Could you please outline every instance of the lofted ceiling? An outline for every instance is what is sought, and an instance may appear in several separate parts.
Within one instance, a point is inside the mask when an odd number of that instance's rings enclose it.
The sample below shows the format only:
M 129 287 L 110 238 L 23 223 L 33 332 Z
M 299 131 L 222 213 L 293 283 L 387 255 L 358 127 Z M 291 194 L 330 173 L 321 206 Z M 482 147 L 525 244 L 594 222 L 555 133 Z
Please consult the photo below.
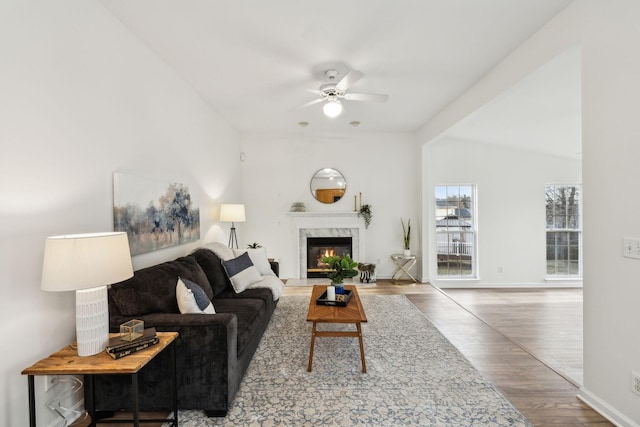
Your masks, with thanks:
M 506 56 L 569 4 L 571 0 L 330 0 L 321 1 L 278 0 L 101 0 L 102 4 L 201 95 L 228 123 L 241 132 L 301 132 L 300 122 L 307 122 L 306 132 L 414 132 L 437 113 L 472 86 Z M 308 89 L 318 89 L 323 82 L 323 72 L 331 67 L 343 75 L 351 68 L 363 72 L 365 76 L 351 87 L 352 92 L 388 94 L 389 100 L 385 103 L 345 101 L 345 113 L 334 119 L 324 117 L 319 104 L 303 109 L 295 108 L 316 98 Z M 470 137 L 468 129 L 459 129 L 460 137 Z M 536 89 L 541 97 L 544 84 L 540 84 Z
M 581 158 L 582 145 L 581 118 L 581 50 L 577 47 L 559 55 L 548 63 L 543 65 L 517 84 L 447 131 L 446 136 L 452 138 L 499 145 L 517 149 L 544 153 L 569 158 Z

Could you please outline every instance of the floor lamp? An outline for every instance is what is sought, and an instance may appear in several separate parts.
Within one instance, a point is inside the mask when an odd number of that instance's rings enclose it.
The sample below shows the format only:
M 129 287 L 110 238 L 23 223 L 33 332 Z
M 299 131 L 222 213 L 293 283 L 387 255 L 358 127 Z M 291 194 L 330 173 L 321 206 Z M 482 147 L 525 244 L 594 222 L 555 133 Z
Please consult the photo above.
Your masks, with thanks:
M 245 222 L 245 209 L 243 204 L 222 204 L 220 212 L 220 221 L 225 222 L 232 222 L 228 246 L 233 249 L 235 243 L 235 248 L 238 248 L 238 244 L 235 227 L 235 222 Z
M 133 272 L 127 234 L 123 232 L 55 236 L 47 238 L 45 246 L 41 289 L 48 291 L 65 291 L 76 290 L 76 322 L 77 350 L 79 356 L 90 356 L 104 351 L 108 342 L 109 322 L 108 314 L 107 285 L 125 280 L 133 276 Z

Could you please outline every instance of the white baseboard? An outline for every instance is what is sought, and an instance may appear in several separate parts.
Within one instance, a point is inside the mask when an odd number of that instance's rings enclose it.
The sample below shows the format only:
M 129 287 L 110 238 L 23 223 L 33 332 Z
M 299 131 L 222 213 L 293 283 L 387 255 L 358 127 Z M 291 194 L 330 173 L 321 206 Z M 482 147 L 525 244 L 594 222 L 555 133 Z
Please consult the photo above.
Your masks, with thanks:
M 640 425 L 633 420 L 624 415 L 594 394 L 583 387 L 578 392 L 577 397 L 612 423 L 619 427 L 640 427 Z
M 521 283 L 489 283 L 471 279 L 467 281 L 457 280 L 437 280 L 434 285 L 441 289 L 452 288 L 473 288 L 477 289 L 486 288 L 498 289 L 503 288 L 559 288 L 581 288 L 584 286 L 580 283 L 566 283 L 562 282 L 556 283 L 541 282 Z

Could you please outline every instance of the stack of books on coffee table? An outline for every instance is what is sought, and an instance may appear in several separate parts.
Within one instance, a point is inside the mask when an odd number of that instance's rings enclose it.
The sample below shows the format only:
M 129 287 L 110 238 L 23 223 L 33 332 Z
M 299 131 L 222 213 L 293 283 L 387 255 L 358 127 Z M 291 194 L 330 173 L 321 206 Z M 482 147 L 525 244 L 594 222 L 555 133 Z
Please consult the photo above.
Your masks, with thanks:
M 118 336 L 110 338 L 109 343 L 106 348 L 106 352 L 115 359 L 118 359 L 145 349 L 158 343 L 159 341 L 155 328 L 152 327 L 144 329 L 142 336 L 131 341 L 125 340 Z

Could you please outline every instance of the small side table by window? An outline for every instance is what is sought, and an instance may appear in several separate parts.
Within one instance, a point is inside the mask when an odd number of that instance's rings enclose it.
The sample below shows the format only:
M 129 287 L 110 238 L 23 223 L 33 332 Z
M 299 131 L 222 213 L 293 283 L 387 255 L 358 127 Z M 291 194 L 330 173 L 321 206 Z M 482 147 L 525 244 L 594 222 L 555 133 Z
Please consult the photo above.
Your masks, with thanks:
M 130 375 L 133 394 L 133 420 L 118 420 L 118 422 L 132 422 L 134 426 L 139 426 L 138 373 L 155 357 L 164 350 L 170 347 L 172 363 L 173 391 L 173 398 L 174 406 L 172 419 L 144 420 L 144 422 L 173 422 L 174 427 L 178 427 L 177 382 L 175 344 L 178 332 L 157 332 L 160 342 L 148 348 L 116 360 L 104 352 L 91 356 L 78 356 L 76 349 L 68 346 L 27 368 L 22 371 L 22 375 L 28 375 L 29 409 L 30 427 L 36 427 L 34 375 L 83 375 L 85 383 L 91 397 L 90 402 L 86 402 L 91 418 L 91 427 L 99 423 L 96 419 L 95 395 L 93 385 L 93 375 Z M 114 336 L 118 334 L 110 334 Z
M 396 269 L 393 274 L 391 279 L 392 283 L 397 284 L 414 284 L 418 281 L 411 275 L 410 270 L 415 264 L 417 260 L 415 255 L 393 254 L 392 253 L 391 258 L 396 266 Z M 409 283 L 406 283 L 408 279 Z

